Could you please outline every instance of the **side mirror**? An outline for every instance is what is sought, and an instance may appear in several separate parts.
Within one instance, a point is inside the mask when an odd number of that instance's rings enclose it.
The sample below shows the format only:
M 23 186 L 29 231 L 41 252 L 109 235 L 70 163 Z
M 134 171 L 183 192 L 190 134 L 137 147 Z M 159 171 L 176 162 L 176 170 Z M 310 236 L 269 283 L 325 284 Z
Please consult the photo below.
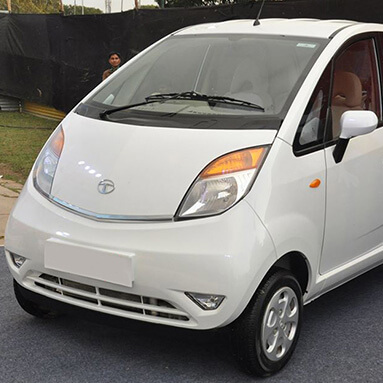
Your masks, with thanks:
M 350 138 L 370 133 L 376 129 L 378 125 L 378 118 L 375 113 L 371 111 L 359 110 L 351 110 L 343 113 L 340 122 L 341 133 L 338 142 L 335 147 L 333 154 L 334 159 L 337 164 L 342 160 L 348 144 Z
M 343 139 L 348 139 L 353 137 L 362 135 L 370 133 L 375 130 L 378 125 L 378 118 L 375 113 L 371 111 L 361 110 L 351 110 L 343 113 L 341 117 L 340 124 L 341 131 L 340 138 Z

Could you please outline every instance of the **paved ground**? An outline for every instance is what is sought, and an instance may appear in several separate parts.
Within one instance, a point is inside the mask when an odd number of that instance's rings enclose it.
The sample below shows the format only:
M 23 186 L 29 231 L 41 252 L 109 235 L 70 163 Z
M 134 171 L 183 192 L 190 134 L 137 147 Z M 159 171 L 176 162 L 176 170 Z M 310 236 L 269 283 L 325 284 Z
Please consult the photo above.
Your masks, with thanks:
M 16 201 L 19 194 L 22 188 L 20 184 L 0 178 L 0 246 L 4 245 L 4 235 L 6 223 L 8 219 L 8 216 L 11 210 L 13 205 Z
M 68 316 L 50 321 L 39 320 L 28 315 L 19 308 L 13 296 L 12 279 L 6 267 L 3 248 L 0 246 L 0 382 L 5 383 L 113 383 L 126 382 L 133 383 L 164 382 L 168 383 L 211 382 L 238 382 L 242 383 L 259 381 L 240 372 L 231 355 L 228 330 L 202 332 L 178 329 L 132 321 L 107 321 L 97 315 L 92 315 L 92 321 L 86 321 L 81 317 Z M 297 350 L 293 358 L 284 371 L 274 377 L 262 381 L 269 383 L 335 383 L 381 383 L 383 379 L 383 333 L 382 329 L 383 305 L 383 265 L 317 300 L 305 308 L 305 320 Z

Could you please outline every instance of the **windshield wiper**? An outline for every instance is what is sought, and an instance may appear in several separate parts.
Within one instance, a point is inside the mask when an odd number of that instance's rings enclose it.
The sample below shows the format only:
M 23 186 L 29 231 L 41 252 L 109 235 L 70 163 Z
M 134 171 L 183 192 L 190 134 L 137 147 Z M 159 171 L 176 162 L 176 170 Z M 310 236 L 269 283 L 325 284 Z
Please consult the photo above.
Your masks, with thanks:
M 159 100 L 148 100 L 150 101 L 145 101 L 140 103 L 125 105 L 120 107 L 114 108 L 109 109 L 105 110 L 99 114 L 99 116 L 101 119 L 105 119 L 108 115 L 112 114 L 112 113 L 128 109 L 135 107 L 152 103 L 159 102 Z
M 145 98 L 146 101 L 163 100 L 172 100 L 176 99 L 185 100 L 199 100 L 208 102 L 209 105 L 213 106 L 216 102 L 253 108 L 264 112 L 264 108 L 257 104 L 246 101 L 225 96 L 209 95 L 203 94 L 193 91 L 186 91 L 188 92 L 174 93 L 155 94 Z
M 145 101 L 138 103 L 125 105 L 120 107 L 108 109 L 103 111 L 99 115 L 101 119 L 105 119 L 108 115 L 112 114 L 112 113 L 128 109 L 139 106 L 150 104 L 150 103 L 163 102 L 170 99 L 177 98 L 178 96 L 191 92 L 185 92 L 181 93 L 176 93 L 158 94 L 152 95 L 145 98 Z
M 264 108 L 257 104 L 229 97 L 223 96 L 212 96 L 192 91 L 186 91 L 188 92 L 172 93 L 154 94 L 146 97 L 144 102 L 133 104 L 125 105 L 120 107 L 108 109 L 100 113 L 99 115 L 101 119 L 105 119 L 109 115 L 116 112 L 128 109 L 135 107 L 157 102 L 165 102 L 169 100 L 195 100 L 206 101 L 210 106 L 214 106 L 217 103 L 223 103 L 233 105 L 243 106 L 256 109 L 264 112 Z

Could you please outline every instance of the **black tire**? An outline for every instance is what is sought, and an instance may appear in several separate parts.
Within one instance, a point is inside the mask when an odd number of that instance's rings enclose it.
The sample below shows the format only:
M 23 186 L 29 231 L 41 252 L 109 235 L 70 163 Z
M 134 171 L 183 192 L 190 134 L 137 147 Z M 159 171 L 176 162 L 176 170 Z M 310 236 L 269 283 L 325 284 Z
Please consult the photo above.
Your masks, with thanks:
M 302 291 L 297 279 L 288 271 L 280 269 L 268 276 L 260 286 L 242 314 L 233 324 L 232 331 L 232 341 L 235 355 L 241 367 L 248 373 L 263 377 L 269 376 L 283 368 L 291 357 L 298 341 L 302 320 Z
M 59 312 L 51 310 L 47 307 L 42 307 L 35 303 L 25 298 L 22 292 L 23 288 L 14 280 L 13 283 L 15 296 L 21 308 L 29 314 L 36 317 L 46 319 L 52 319 L 61 316 Z

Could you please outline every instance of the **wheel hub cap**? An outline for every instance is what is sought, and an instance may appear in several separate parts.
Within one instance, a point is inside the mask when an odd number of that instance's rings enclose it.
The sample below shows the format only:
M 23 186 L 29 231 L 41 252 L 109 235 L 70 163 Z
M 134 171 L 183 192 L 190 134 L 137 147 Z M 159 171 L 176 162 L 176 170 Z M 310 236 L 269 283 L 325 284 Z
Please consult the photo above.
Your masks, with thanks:
M 283 287 L 275 293 L 268 304 L 262 321 L 261 340 L 263 350 L 268 359 L 272 361 L 278 361 L 287 353 L 291 346 L 295 337 L 299 319 L 299 305 L 297 296 L 293 290 L 289 287 Z

